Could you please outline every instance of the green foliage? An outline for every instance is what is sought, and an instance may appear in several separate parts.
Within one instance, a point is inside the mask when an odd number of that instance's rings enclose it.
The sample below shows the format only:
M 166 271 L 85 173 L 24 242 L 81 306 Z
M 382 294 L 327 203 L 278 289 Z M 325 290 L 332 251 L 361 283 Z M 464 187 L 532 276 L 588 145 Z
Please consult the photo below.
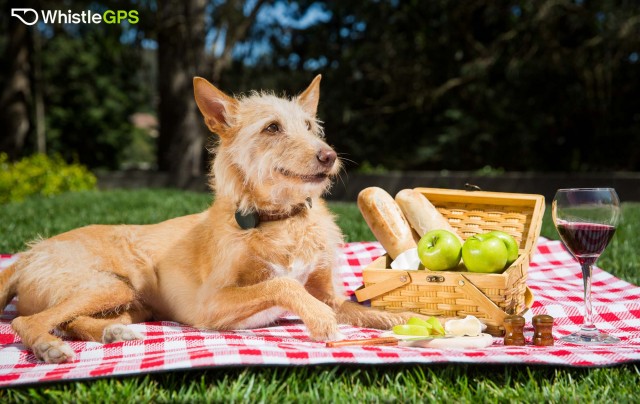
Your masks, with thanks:
M 494 177 L 502 175 L 506 172 L 503 168 L 495 168 L 488 165 L 485 166 L 475 171 L 475 174 L 479 176 L 490 177 Z
M 508 170 L 568 171 L 640 170 L 640 153 L 631 145 L 640 143 L 640 121 L 636 106 L 637 90 L 640 86 L 640 8 L 637 2 L 544 0 L 533 2 L 510 0 L 465 2 L 448 0 L 339 2 L 323 0 L 300 0 L 293 2 L 204 1 L 208 29 L 225 20 L 240 30 L 251 20 L 244 14 L 255 3 L 264 4 L 249 38 L 233 45 L 233 64 L 215 84 L 231 94 L 258 88 L 271 88 L 294 94 L 304 89 L 316 72 L 324 75 L 319 117 L 324 121 L 327 140 L 363 170 L 380 167 L 388 169 L 479 170 L 486 166 Z M 157 49 L 142 49 L 142 40 L 156 40 L 160 31 L 175 32 L 175 27 L 158 26 L 156 2 L 86 1 L 73 2 L 77 9 L 134 8 L 144 15 L 136 27 L 117 24 L 55 24 L 33 31 L 40 35 L 41 51 L 34 53 L 34 76 L 40 65 L 45 107 L 48 147 L 68 160 L 75 154 L 81 163 L 92 167 L 120 168 L 124 162 L 133 166 L 139 158 L 149 163 L 154 150 L 147 139 L 135 136 L 129 117 L 135 112 L 153 109 L 152 87 L 158 83 L 174 83 L 172 77 L 157 77 Z M 211 45 L 205 59 L 194 61 L 197 72 L 181 68 L 179 82 L 195 74 L 207 77 L 226 62 Z M 158 116 L 165 130 L 173 124 L 178 128 L 186 113 L 171 98 L 158 104 L 170 106 Z M 209 30 L 207 37 L 232 39 L 235 30 Z M 58 0 L 45 2 L 53 9 L 66 9 L 69 2 Z M 0 37 L 0 50 L 8 48 L 11 38 Z M 34 150 L 34 133 L 29 134 L 26 147 Z M 7 28 L 9 17 L 1 15 L 0 28 Z M 168 137 L 185 135 L 177 129 Z M 202 42 L 193 40 L 190 47 L 202 46 Z
M 14 163 L 9 163 L 6 154 L 0 152 L 0 204 L 15 201 L 21 201 L 30 196 L 38 195 L 47 197 L 71 191 L 78 191 L 94 189 L 98 179 L 85 167 L 77 163 L 68 164 L 58 155 L 51 157 L 41 154 L 36 154 Z
M 279 65 L 282 84 L 296 91 L 317 72 L 323 74 L 320 114 L 328 140 L 355 162 L 369 161 L 374 167 L 380 164 L 391 169 L 476 170 L 486 166 L 515 170 L 563 171 L 610 170 L 639 170 L 640 166 L 637 149 L 624 146 L 640 143 L 640 121 L 635 107 L 640 78 L 638 51 L 640 44 L 640 8 L 636 2 L 613 2 L 606 0 L 567 2 L 548 0 L 536 2 L 508 1 L 384 1 L 344 2 L 308 0 L 297 3 L 325 11 L 325 18 L 307 29 L 275 31 L 271 37 L 276 52 L 265 55 L 264 65 Z
M 132 133 L 131 142 L 120 151 L 120 165 L 122 169 L 135 168 L 147 169 L 154 167 L 156 160 L 156 147 L 155 138 L 151 137 L 147 132 L 136 127 Z
M 124 152 L 131 143 L 140 140 L 130 119 L 135 112 L 148 108 L 148 89 L 143 88 L 144 81 L 139 78 L 143 67 L 140 53 L 135 47 L 121 42 L 122 28 L 116 24 L 89 24 L 85 27 L 79 25 L 78 31 L 58 29 L 51 37 L 43 37 L 42 59 L 45 88 L 45 103 L 48 150 L 60 154 L 66 159 L 76 158 L 82 163 L 93 168 L 99 167 L 113 169 L 119 168 L 122 162 L 130 156 Z
M 388 172 L 389 170 L 384 167 L 384 166 L 380 164 L 373 166 L 368 160 L 364 160 L 358 167 L 357 170 L 359 173 L 368 174 L 383 174 Z

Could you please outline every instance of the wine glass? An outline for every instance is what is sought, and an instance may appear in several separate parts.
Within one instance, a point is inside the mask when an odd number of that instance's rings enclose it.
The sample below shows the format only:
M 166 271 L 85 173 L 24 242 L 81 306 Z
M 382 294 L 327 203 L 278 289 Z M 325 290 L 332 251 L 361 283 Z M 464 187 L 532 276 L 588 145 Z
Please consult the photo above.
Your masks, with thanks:
M 559 189 L 556 193 L 552 205 L 552 217 L 557 230 L 564 244 L 581 265 L 584 285 L 584 303 L 585 307 L 583 323 L 580 330 L 561 339 L 567 342 L 582 344 L 611 344 L 620 342 L 619 338 L 600 332 L 593 324 L 593 317 L 591 301 L 591 285 L 592 267 L 611 240 L 614 234 L 620 213 L 619 200 L 614 188 L 573 188 L 569 189 Z

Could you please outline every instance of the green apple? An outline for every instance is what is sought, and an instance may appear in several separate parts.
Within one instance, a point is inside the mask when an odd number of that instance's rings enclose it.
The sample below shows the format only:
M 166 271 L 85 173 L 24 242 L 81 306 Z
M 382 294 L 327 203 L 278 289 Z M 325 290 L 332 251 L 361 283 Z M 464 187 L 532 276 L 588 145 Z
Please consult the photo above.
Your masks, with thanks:
M 407 321 L 406 325 L 416 325 L 424 327 L 431 331 L 433 327 L 431 323 L 426 320 L 416 317 L 412 317 Z
M 502 240 L 507 248 L 508 254 L 507 262 L 505 266 L 508 267 L 518 258 L 518 244 L 514 238 L 510 235 L 504 232 L 500 231 L 492 231 L 486 234 L 488 235 L 492 235 Z
M 461 250 L 462 246 L 458 238 L 450 232 L 445 230 L 433 230 L 428 232 L 422 237 L 418 243 L 418 255 L 425 268 L 435 271 L 446 270 L 454 268 L 459 264 L 461 256 Z
M 462 258 L 466 267 L 470 272 L 493 273 L 498 273 L 504 271 L 508 256 L 508 251 L 504 242 L 499 238 L 495 236 L 486 234 L 478 234 L 467 239 L 462 247 Z
M 436 334 L 445 335 L 445 330 L 443 326 L 437 318 L 432 316 L 433 317 L 429 317 L 426 321 L 428 323 L 432 326 L 432 334 Z
M 396 334 L 401 335 L 424 336 L 429 336 L 430 334 L 429 329 L 425 327 L 418 325 L 410 325 L 406 324 L 404 325 L 397 325 L 392 327 L 392 331 Z

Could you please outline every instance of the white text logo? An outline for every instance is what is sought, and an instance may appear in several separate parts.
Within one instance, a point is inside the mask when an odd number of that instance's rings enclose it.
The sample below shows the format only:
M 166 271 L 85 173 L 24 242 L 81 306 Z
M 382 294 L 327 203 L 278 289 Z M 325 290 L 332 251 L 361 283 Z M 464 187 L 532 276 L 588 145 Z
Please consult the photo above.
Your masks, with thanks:
M 37 23 L 39 18 L 37 11 L 33 9 L 29 8 L 15 8 L 11 10 L 11 16 L 18 18 L 22 22 L 27 25 L 33 25 Z M 30 22 L 26 21 L 33 18 L 33 21 Z M 23 19 L 23 16 L 27 18 L 27 20 Z M 31 17 L 28 16 L 31 15 Z
M 98 24 L 102 23 L 111 24 L 119 24 L 125 20 L 130 24 L 137 24 L 139 20 L 138 10 L 105 10 L 102 14 L 90 11 L 74 12 L 69 9 L 66 13 L 60 10 L 41 10 L 42 21 L 46 24 L 56 23 L 59 24 Z M 39 13 L 35 10 L 30 8 L 13 8 L 10 15 L 17 18 L 23 23 L 27 25 L 34 25 L 39 21 L 40 17 Z

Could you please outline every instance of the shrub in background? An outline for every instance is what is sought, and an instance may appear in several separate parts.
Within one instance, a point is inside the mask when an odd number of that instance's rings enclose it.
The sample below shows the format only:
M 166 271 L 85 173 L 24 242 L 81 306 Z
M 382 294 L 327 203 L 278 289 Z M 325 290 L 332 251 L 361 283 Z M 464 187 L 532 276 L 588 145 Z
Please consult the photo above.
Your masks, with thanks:
M 70 191 L 92 190 L 96 188 L 97 179 L 85 166 L 78 164 L 67 164 L 58 154 L 52 157 L 42 154 L 35 154 L 14 163 L 10 163 L 6 154 L 0 152 L 0 204 L 15 201 L 20 201 L 32 195 L 50 196 Z

